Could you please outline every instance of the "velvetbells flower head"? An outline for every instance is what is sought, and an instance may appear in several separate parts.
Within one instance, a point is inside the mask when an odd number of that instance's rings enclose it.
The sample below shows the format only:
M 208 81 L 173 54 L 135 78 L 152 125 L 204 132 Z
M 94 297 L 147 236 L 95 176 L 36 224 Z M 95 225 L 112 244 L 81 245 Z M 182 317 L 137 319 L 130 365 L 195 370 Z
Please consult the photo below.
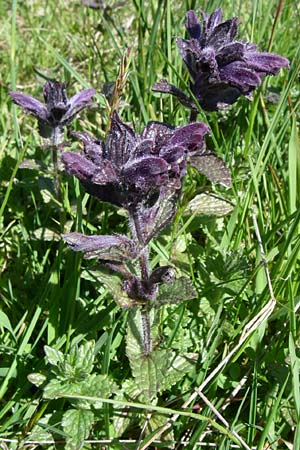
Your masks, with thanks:
M 179 38 L 177 42 L 181 56 L 191 76 L 191 89 L 203 109 L 212 111 L 217 110 L 232 104 L 241 96 L 247 96 L 260 85 L 265 75 L 275 75 L 283 67 L 288 67 L 289 63 L 286 58 L 270 53 L 258 52 L 256 44 L 235 40 L 239 23 L 236 17 L 222 23 L 222 10 L 218 9 L 210 15 L 203 14 L 203 20 L 201 25 L 194 10 L 187 11 L 186 27 L 191 39 L 186 40 Z M 197 109 L 195 105 L 173 86 L 163 80 L 154 86 L 154 90 L 161 92 L 167 92 L 178 97 L 180 101 L 193 109 Z
M 75 116 L 82 110 L 92 103 L 92 99 L 96 91 L 93 89 L 87 89 L 82 91 L 68 99 L 64 83 L 47 81 L 43 88 L 43 92 L 45 103 L 43 103 L 36 99 L 26 94 L 19 92 L 10 92 L 10 96 L 15 103 L 23 108 L 25 112 L 32 115 L 38 119 L 41 137 L 50 137 L 55 129 L 61 130 L 65 126 L 71 123 Z
M 106 141 L 102 143 L 87 133 L 72 133 L 83 142 L 84 146 L 83 154 L 72 152 L 63 153 L 62 160 L 68 173 L 76 176 L 81 182 L 87 192 L 101 200 L 126 208 L 130 211 L 151 208 L 161 196 L 165 198 L 181 188 L 181 180 L 185 173 L 188 160 L 201 171 L 201 163 L 198 158 L 203 159 L 203 173 L 206 174 L 205 157 L 212 157 L 219 159 L 210 152 L 206 151 L 204 139 L 205 134 L 209 132 L 208 126 L 199 122 L 176 128 L 163 123 L 153 122 L 148 123 L 140 135 L 127 125 L 123 123 L 117 113 L 114 113 L 111 119 L 111 128 Z

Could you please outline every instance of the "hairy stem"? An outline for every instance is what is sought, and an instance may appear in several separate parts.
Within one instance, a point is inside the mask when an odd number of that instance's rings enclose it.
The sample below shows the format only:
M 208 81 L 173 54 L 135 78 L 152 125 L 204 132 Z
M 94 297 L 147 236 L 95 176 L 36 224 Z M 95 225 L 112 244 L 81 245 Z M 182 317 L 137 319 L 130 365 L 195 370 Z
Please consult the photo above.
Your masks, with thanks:
M 152 352 L 152 345 L 151 330 L 150 323 L 149 312 L 148 308 L 144 307 L 143 307 L 141 311 L 141 317 L 143 334 L 142 339 L 143 353 L 146 357 L 147 356 Z
M 58 163 L 58 154 L 57 150 L 58 148 L 59 128 L 55 128 L 53 129 L 52 140 L 52 156 L 54 175 L 54 187 L 56 195 L 58 200 L 61 201 L 62 197 L 59 178 Z
M 149 256 L 148 245 L 144 246 L 142 232 L 138 215 L 135 211 L 130 213 L 130 227 L 133 239 L 138 241 L 140 245 L 143 249 L 140 254 L 139 259 L 141 278 L 142 281 L 148 281 L 151 274 L 151 271 L 149 261 Z M 142 343 L 143 351 L 144 355 L 149 355 L 152 350 L 152 343 L 150 322 L 148 306 L 144 306 L 141 311 L 142 328 L 143 332 L 142 339 Z

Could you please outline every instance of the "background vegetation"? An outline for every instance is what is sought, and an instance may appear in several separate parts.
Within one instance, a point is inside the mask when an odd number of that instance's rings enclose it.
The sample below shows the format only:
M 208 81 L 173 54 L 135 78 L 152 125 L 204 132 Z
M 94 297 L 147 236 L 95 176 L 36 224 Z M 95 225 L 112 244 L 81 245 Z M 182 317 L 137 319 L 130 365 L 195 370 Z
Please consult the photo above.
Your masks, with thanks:
M 95 11 L 75 1 L 3 1 L 0 5 L 1 22 L 0 37 L 1 66 L 0 81 L 1 112 L 0 117 L 0 224 L 1 298 L 0 321 L 0 441 L 3 448 L 58 448 L 73 431 L 62 419 L 73 399 L 44 400 L 42 389 L 34 386 L 27 378 L 30 373 L 56 374 L 69 382 L 71 375 L 50 370 L 61 356 L 75 371 L 79 360 L 84 364 L 88 350 L 93 355 L 87 372 L 110 377 L 100 407 L 94 411 L 93 428 L 83 448 L 165 448 L 174 445 L 178 448 L 204 448 L 209 442 L 221 450 L 244 445 L 232 434 L 237 433 L 250 448 L 300 449 L 299 328 L 300 184 L 299 105 L 299 37 L 300 11 L 296 1 L 215 1 L 133 0 Z M 210 184 L 191 168 L 186 179 L 180 209 L 173 228 L 168 228 L 152 246 L 152 264 L 171 263 L 182 273 L 192 277 L 199 298 L 163 309 L 159 330 L 161 341 L 181 352 L 195 352 L 195 368 L 160 396 L 151 430 L 146 427 L 150 409 L 129 405 L 130 399 L 123 395 L 123 405 L 109 404 L 104 399 L 121 399 L 131 374 L 125 351 L 126 312 L 119 309 L 105 287 L 94 277 L 95 264 L 71 252 L 60 239 L 60 232 L 69 230 L 95 234 L 126 233 L 126 223 L 122 211 L 99 202 L 85 194 L 75 179 L 63 175 L 64 195 L 61 205 L 54 195 L 50 154 L 39 136 L 35 120 L 13 105 L 8 95 L 9 90 L 21 90 L 41 99 L 41 87 L 47 77 L 66 81 L 70 96 L 84 87 L 94 86 L 99 93 L 93 108 L 77 119 L 73 128 L 87 130 L 104 137 L 107 120 L 106 102 L 100 92 L 116 79 L 119 63 L 127 47 L 133 47 L 128 82 L 121 106 L 121 116 L 140 130 L 148 120 L 161 120 L 178 125 L 188 123 L 189 113 L 174 100 L 151 93 L 151 86 L 163 76 L 183 88 L 188 77 L 177 51 L 175 37 L 184 35 L 184 14 L 190 8 L 211 12 L 221 4 L 225 18 L 240 17 L 239 37 L 258 43 L 259 47 L 288 57 L 292 67 L 267 80 L 251 101 L 244 99 L 225 112 L 202 115 L 200 119 L 208 123 L 212 131 L 208 146 L 225 159 L 231 170 L 234 188 L 228 190 Z M 210 191 L 232 203 L 230 214 L 218 218 L 216 211 L 205 216 L 191 215 L 187 205 L 194 195 Z M 222 367 L 217 366 L 238 343 L 253 318 L 268 304 L 270 317 L 249 336 Z M 175 421 L 165 434 L 166 442 L 149 444 L 149 438 L 162 439 L 156 434 L 171 416 Z M 264 250 L 276 304 L 268 303 L 273 295 L 264 270 L 259 234 Z M 203 386 L 202 397 L 194 395 L 192 404 L 184 408 L 198 386 Z M 44 345 L 61 352 L 45 355 Z M 128 422 L 122 420 L 125 403 Z M 104 440 L 114 440 L 109 444 L 99 444 Z M 207 378 L 216 367 L 214 377 Z M 260 233 L 255 232 L 255 219 Z

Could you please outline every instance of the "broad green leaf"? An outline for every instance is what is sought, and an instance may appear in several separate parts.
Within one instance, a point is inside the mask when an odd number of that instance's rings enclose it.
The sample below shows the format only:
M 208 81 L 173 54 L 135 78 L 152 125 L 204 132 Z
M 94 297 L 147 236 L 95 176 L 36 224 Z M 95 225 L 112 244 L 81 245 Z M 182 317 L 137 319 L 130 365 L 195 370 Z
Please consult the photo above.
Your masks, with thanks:
M 42 161 L 31 159 L 24 159 L 19 166 L 20 169 L 25 169 L 41 171 L 45 172 L 46 167 L 44 163 Z
M 184 355 L 180 355 L 176 356 L 173 352 L 169 357 L 168 365 L 163 375 L 159 390 L 161 393 L 171 388 L 175 384 L 179 382 L 187 373 L 191 372 L 195 365 L 198 356 L 197 353 L 188 353 Z
M 42 227 L 39 228 L 33 231 L 32 236 L 34 238 L 38 240 L 49 241 L 60 241 L 61 239 L 60 235 L 50 229 Z
M 55 349 L 55 348 L 48 346 L 44 346 L 44 350 L 46 354 L 46 359 L 48 363 L 55 366 L 59 366 L 63 364 L 64 360 L 64 356 L 63 353 L 58 350 Z
M 93 272 L 97 277 L 105 286 L 108 290 L 119 307 L 127 309 L 133 306 L 134 302 L 126 293 L 123 289 L 123 282 L 117 274 L 110 271 L 103 267 L 98 270 Z
M 103 375 L 91 374 L 93 375 L 88 375 L 81 381 L 61 380 L 56 378 L 51 380 L 44 389 L 44 398 L 48 398 L 53 399 L 58 397 L 63 394 L 86 396 L 97 398 L 109 398 L 117 389 L 115 383 L 111 381 L 107 375 Z M 92 407 L 96 409 L 102 408 L 102 402 L 93 402 L 86 400 L 81 399 L 72 401 L 72 404 L 83 409 L 89 409 Z
M 95 341 L 91 340 L 79 346 L 77 344 L 71 346 L 70 352 L 65 358 L 65 363 L 66 369 L 70 365 L 73 370 L 75 376 L 79 378 L 83 377 L 90 373 L 93 370 L 94 362 Z
M 156 342 L 159 337 L 158 335 L 159 315 L 154 309 L 148 310 L 143 315 L 142 308 L 136 308 L 130 311 L 128 317 L 128 323 L 126 339 L 126 352 L 130 361 L 133 358 L 140 358 L 145 352 L 145 348 L 147 343 L 144 341 L 147 339 L 146 332 L 147 325 L 144 321 L 148 322 L 148 327 L 150 331 L 150 347 L 155 346 Z
M 107 398 L 111 396 L 117 389 L 117 385 L 109 379 L 108 375 L 102 375 L 92 374 L 80 383 L 76 383 L 74 386 L 75 393 L 80 393 L 80 395 L 92 396 L 96 398 Z M 92 405 L 92 407 L 96 409 L 100 409 L 103 407 L 103 403 L 100 401 L 93 402 L 82 400 L 78 400 L 76 404 L 79 407 L 85 409 L 90 409 Z
M 159 292 L 157 298 L 150 303 L 154 306 L 157 307 L 168 304 L 176 304 L 197 297 L 197 292 L 194 287 L 190 279 L 186 277 L 181 277 L 176 280 L 171 284 L 163 284 L 159 286 Z
M 147 399 L 151 400 L 156 396 L 161 380 L 161 373 L 165 367 L 165 351 L 152 350 L 158 335 L 158 328 L 157 317 L 155 317 L 155 310 L 151 310 L 143 311 L 142 308 L 137 308 L 128 315 L 128 326 L 126 340 L 126 352 L 129 359 L 132 372 L 135 382 L 139 389 L 139 393 L 144 395 Z M 148 333 L 144 330 L 150 329 L 150 342 L 146 342 Z M 150 348 L 150 352 L 148 355 L 145 349 Z M 144 321 L 148 322 L 148 326 Z
M 94 415 L 91 411 L 78 409 L 72 409 L 65 412 L 62 421 L 62 425 L 63 429 L 67 436 L 66 441 L 66 450 L 80 450 L 84 444 L 84 440 L 88 438 L 90 431 L 94 421 Z
M 36 441 L 40 442 L 44 441 L 48 441 L 49 445 L 51 443 L 55 444 L 55 441 L 52 434 L 46 430 L 50 429 L 49 425 L 49 421 L 51 423 L 52 414 L 49 413 L 44 415 L 39 419 L 37 424 L 35 425 L 27 438 L 28 440 L 32 441 Z
M 76 384 L 67 382 L 66 380 L 60 380 L 56 378 L 54 378 L 45 386 L 44 390 L 43 397 L 49 399 L 54 399 L 58 397 L 62 394 L 78 394 L 78 390 L 76 390 Z
M 196 195 L 188 204 L 185 213 L 188 214 L 211 216 L 216 216 L 220 217 L 228 214 L 234 209 L 233 205 L 226 200 L 219 197 L 213 194 L 201 193 L 203 194 Z
M 42 385 L 46 380 L 47 378 L 46 376 L 40 373 L 32 373 L 27 376 L 28 381 L 32 383 L 33 384 L 38 387 Z
M 148 401 L 152 401 L 156 397 L 162 382 L 165 373 L 167 357 L 167 351 L 162 350 L 160 351 L 156 350 L 147 355 L 142 355 L 141 357 L 132 359 L 130 360 L 132 372 L 136 385 L 139 389 L 140 394 L 144 395 Z

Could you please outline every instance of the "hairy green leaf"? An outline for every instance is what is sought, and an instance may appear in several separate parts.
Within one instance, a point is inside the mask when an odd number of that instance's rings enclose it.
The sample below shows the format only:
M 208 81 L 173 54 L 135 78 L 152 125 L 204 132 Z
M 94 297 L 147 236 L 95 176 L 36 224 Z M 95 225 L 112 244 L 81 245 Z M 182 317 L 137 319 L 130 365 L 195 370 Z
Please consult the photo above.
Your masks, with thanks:
M 62 365 L 64 361 L 64 357 L 63 353 L 56 349 L 52 347 L 46 345 L 45 347 L 44 345 L 44 349 L 46 356 L 47 363 L 56 366 Z
M 190 214 L 210 216 L 223 216 L 229 214 L 233 210 L 233 206 L 230 202 L 215 195 L 211 193 L 210 194 L 204 193 L 195 196 L 188 204 L 185 213 Z
M 190 279 L 186 277 L 181 277 L 176 280 L 171 284 L 163 284 L 159 286 L 159 292 L 157 298 L 150 303 L 154 306 L 157 307 L 168 304 L 176 304 L 197 297 L 197 292 L 194 287 Z
M 159 390 L 160 392 L 164 392 L 164 391 L 169 389 L 178 382 L 188 373 L 195 367 L 195 362 L 198 356 L 197 353 L 188 353 L 184 355 L 175 355 L 173 352 L 169 357 L 169 362 L 163 377 L 161 383 Z
M 65 366 L 66 370 L 69 366 L 72 368 L 72 372 L 75 376 L 79 377 L 83 377 L 90 373 L 93 370 L 94 362 L 95 341 L 91 340 L 79 346 L 77 345 L 72 345 L 70 351 L 68 355 L 66 355 L 65 362 Z
M 46 380 L 47 378 L 46 376 L 40 373 L 32 373 L 27 376 L 28 381 L 32 383 L 33 384 L 38 387 L 42 385 Z
M 108 290 L 119 307 L 124 309 L 131 308 L 134 303 L 132 299 L 128 297 L 127 293 L 123 289 L 123 282 L 119 276 L 114 272 L 110 271 L 104 267 L 101 267 L 97 272 L 97 277 L 105 286 Z
M 64 413 L 63 417 L 62 422 L 63 429 L 67 436 L 66 441 L 66 450 L 80 450 L 84 444 L 84 440 L 88 438 L 90 431 L 94 421 L 94 414 L 90 411 L 84 410 L 70 409 Z

